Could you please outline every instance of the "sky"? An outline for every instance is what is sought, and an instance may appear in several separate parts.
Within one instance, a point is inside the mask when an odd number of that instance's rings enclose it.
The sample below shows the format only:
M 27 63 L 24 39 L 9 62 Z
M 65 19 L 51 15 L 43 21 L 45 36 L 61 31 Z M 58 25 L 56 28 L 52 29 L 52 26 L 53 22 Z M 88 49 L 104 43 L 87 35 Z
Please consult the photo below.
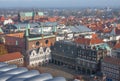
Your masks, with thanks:
M 106 6 L 113 7 L 119 7 L 120 6 L 119 2 L 120 4 L 120 0 L 0 0 L 0 7 L 108 7 Z

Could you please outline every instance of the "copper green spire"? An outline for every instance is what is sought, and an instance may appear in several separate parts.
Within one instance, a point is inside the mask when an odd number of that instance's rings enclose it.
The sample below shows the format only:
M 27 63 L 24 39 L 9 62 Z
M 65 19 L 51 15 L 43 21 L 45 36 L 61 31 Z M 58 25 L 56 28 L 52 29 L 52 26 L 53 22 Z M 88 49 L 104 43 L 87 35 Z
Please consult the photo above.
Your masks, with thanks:
M 3 31 L 0 26 L 0 33 L 3 33 Z
M 56 26 L 53 27 L 53 32 L 56 32 Z
M 30 36 L 29 35 L 30 24 L 28 24 L 26 28 L 26 36 Z
M 18 25 L 18 31 L 20 31 L 20 25 Z
M 43 26 L 41 26 L 41 34 L 43 34 Z

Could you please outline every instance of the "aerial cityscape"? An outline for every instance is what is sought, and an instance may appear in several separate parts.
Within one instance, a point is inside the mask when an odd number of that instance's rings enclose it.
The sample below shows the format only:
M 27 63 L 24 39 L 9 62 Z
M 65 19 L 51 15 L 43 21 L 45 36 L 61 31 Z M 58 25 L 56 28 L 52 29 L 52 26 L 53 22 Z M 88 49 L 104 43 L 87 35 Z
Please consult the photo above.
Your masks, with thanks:
M 120 9 L 119 0 L 60 0 L 0 0 L 0 81 L 120 81 Z

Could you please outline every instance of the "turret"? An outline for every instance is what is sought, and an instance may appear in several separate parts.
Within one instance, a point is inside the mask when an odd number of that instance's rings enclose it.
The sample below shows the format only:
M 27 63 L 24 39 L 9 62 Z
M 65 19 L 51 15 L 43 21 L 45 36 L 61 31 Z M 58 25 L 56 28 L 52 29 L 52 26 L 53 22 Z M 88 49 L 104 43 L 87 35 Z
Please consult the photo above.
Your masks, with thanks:
M 41 37 L 43 37 L 43 26 L 41 26 Z
M 30 24 L 28 24 L 26 28 L 25 36 L 28 37 L 30 32 Z
M 18 31 L 20 31 L 20 25 L 18 25 Z
M 54 26 L 53 29 L 53 34 L 57 35 L 55 34 L 57 34 L 56 30 L 56 26 Z
M 28 24 L 26 28 L 25 37 L 25 49 L 27 54 L 28 46 L 29 48 L 28 39 L 30 31 L 30 24 Z

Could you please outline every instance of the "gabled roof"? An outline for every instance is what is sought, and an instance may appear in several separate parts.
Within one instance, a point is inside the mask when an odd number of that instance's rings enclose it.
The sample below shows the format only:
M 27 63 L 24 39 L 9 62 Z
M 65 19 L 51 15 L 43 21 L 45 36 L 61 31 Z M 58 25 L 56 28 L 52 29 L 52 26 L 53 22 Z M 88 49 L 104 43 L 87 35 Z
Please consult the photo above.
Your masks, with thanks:
M 103 43 L 102 39 L 96 38 L 90 38 L 92 39 L 86 38 L 77 38 L 76 37 L 75 42 L 80 44 L 89 45 L 96 44 Z
M 51 52 L 51 49 L 48 47 L 38 47 L 40 48 L 36 48 L 29 51 L 28 54 L 30 55 L 34 53 L 36 55 L 40 54 L 41 53 L 47 52 L 47 51 Z
M 114 49 L 116 49 L 120 48 L 120 42 L 116 44 L 113 48 Z
M 13 52 L 15 53 L 10 53 L 3 55 L 0 56 L 0 62 L 3 62 L 12 60 L 16 59 L 23 58 L 22 54 L 19 52 Z

